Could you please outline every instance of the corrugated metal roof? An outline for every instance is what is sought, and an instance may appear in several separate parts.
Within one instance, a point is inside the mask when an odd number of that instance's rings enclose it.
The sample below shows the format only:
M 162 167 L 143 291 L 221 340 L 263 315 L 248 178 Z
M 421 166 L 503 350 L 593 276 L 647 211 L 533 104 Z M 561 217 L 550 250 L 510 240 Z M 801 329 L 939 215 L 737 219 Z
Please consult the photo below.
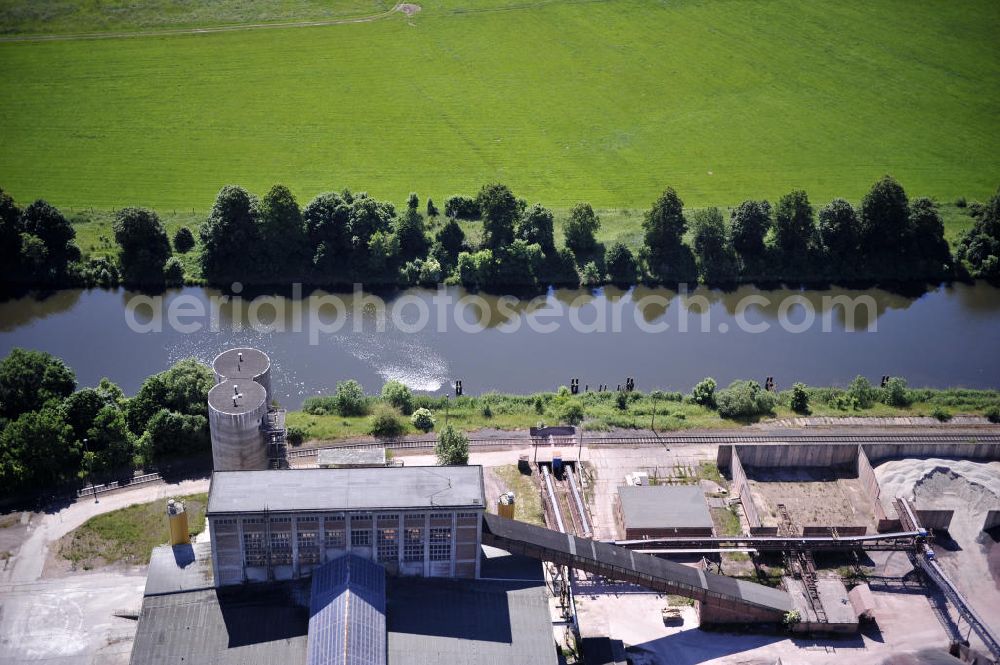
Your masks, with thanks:
M 313 571 L 311 592 L 307 665 L 386 665 L 385 571 L 382 565 L 352 554 L 345 554 Z
M 713 522 L 702 491 L 698 485 L 684 486 L 653 485 L 655 486 L 624 486 L 619 488 L 619 495 L 626 527 L 634 529 L 651 528 L 713 528 Z
M 249 471 L 222 471 L 213 473 L 208 504 L 208 514 L 243 512 L 275 512 L 444 508 L 482 508 L 484 504 L 483 475 L 480 466 L 434 466 L 342 469 L 308 469 Z

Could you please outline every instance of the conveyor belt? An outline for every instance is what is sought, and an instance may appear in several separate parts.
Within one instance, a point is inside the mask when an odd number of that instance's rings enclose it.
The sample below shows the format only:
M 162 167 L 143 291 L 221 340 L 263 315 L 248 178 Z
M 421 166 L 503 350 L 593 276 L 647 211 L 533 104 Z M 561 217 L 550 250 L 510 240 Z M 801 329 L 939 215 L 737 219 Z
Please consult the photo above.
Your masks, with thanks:
M 578 537 L 486 513 L 483 524 L 483 543 L 514 553 L 567 566 L 611 579 L 637 584 L 655 591 L 683 596 L 710 605 L 725 606 L 727 614 L 744 616 L 747 621 L 780 621 L 792 607 L 790 596 L 785 591 L 706 572 L 699 569 L 658 558 L 611 544 Z

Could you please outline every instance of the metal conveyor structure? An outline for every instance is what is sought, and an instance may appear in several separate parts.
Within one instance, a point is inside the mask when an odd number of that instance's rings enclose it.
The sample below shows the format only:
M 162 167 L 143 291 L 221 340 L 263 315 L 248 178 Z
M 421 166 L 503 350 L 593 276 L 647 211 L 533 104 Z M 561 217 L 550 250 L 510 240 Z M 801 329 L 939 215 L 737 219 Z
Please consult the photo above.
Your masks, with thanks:
M 614 545 L 572 535 L 486 513 L 483 518 L 482 543 L 513 553 L 566 566 L 610 579 L 636 584 L 658 592 L 678 595 L 695 600 L 702 624 L 720 624 L 780 622 L 792 607 L 791 597 L 784 591 L 715 574 Z

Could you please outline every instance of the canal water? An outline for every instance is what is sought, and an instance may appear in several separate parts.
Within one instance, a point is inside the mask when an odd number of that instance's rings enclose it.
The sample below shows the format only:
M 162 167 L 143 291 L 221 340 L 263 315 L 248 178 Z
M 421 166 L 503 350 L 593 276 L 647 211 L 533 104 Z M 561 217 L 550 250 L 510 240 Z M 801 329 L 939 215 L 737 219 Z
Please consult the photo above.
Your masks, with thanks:
M 780 389 L 799 381 L 815 385 L 844 385 L 859 373 L 876 381 L 885 374 L 906 376 L 911 386 L 996 388 L 1000 382 L 1000 289 L 978 283 L 938 287 L 914 297 L 877 290 L 760 290 L 748 286 L 729 292 L 698 288 L 689 293 L 650 288 L 552 291 L 534 299 L 471 294 L 459 288 L 417 289 L 389 294 L 311 292 L 305 295 L 222 294 L 214 289 L 183 288 L 152 297 L 123 290 L 70 290 L 0 302 L 0 356 L 16 346 L 44 350 L 64 359 L 75 371 L 80 385 L 93 385 L 105 375 L 133 394 L 144 378 L 189 355 L 207 362 L 223 349 L 238 345 L 258 346 L 270 355 L 276 397 L 288 408 L 296 408 L 306 396 L 332 392 L 337 382 L 352 377 L 374 392 L 388 379 L 397 379 L 420 391 L 446 393 L 460 379 L 466 393 L 551 391 L 575 378 L 592 389 L 603 383 L 613 389 L 632 376 L 638 389 L 686 390 L 703 377 L 712 376 L 723 385 L 736 378 L 774 378 Z

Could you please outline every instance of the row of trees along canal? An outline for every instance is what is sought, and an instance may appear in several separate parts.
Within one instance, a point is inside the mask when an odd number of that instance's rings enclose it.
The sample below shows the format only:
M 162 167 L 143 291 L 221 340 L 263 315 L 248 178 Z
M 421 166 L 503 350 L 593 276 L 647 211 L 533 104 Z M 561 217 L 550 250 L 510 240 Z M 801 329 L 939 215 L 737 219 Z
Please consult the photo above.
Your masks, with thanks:
M 453 196 L 446 201 L 443 221 L 433 200 L 427 200 L 423 215 L 417 194 L 412 194 L 401 214 L 392 204 L 348 191 L 319 194 L 302 209 L 288 188 L 277 184 L 260 199 L 238 186 L 224 186 L 197 234 L 182 226 L 171 240 L 155 211 L 128 207 L 116 212 L 113 228 L 118 253 L 98 258 L 84 258 L 74 242 L 75 228 L 58 209 L 41 200 L 21 209 L 0 189 L 0 275 L 5 283 L 29 286 L 167 286 L 185 283 L 184 265 L 174 254 L 198 248 L 202 280 L 223 287 L 235 282 L 275 285 L 299 283 L 332 286 L 360 283 L 372 286 L 432 285 L 445 282 L 488 290 L 580 285 L 701 282 L 713 285 L 778 282 L 794 283 L 935 281 L 966 276 L 1000 279 L 1000 191 L 986 204 L 972 204 L 969 209 L 975 221 L 952 256 L 937 205 L 928 198 L 909 200 L 902 186 L 888 175 L 874 184 L 858 207 L 838 198 L 816 211 L 805 191 L 792 191 L 773 205 L 763 200 L 746 200 L 731 210 L 728 221 L 718 207 L 685 212 L 679 193 L 668 187 L 644 214 L 642 244 L 636 251 L 619 241 L 606 248 L 595 239 L 602 222 L 589 204 L 576 204 L 562 228 L 563 248 L 556 247 L 554 214 L 540 204 L 530 205 L 501 183 L 484 186 L 476 197 Z M 457 219 L 482 221 L 478 241 L 472 242 Z
M 300 413 L 290 413 L 288 440 L 294 447 L 309 439 L 366 435 L 389 438 L 419 432 L 438 431 L 436 451 L 440 463 L 463 464 L 468 460 L 469 442 L 463 431 L 485 427 L 524 429 L 542 422 L 571 424 L 598 429 L 656 426 L 659 430 L 711 425 L 725 417 L 735 426 L 785 409 L 805 414 L 814 407 L 823 412 L 861 412 L 878 407 L 880 414 L 912 414 L 911 408 L 940 410 L 943 418 L 954 411 L 986 414 L 993 422 L 1000 422 L 1000 392 L 993 390 L 937 390 L 908 388 L 902 378 L 890 378 L 879 388 L 859 376 L 846 388 L 812 388 L 799 384 L 784 392 L 767 391 L 754 381 L 737 381 L 720 390 L 713 379 L 702 380 L 688 393 L 658 391 L 586 392 L 575 396 L 569 388 L 526 395 L 488 394 L 456 397 L 414 394 L 400 382 L 388 381 L 377 396 L 366 395 L 357 380 L 341 380 L 334 395 L 307 398 Z M 148 377 L 131 398 L 106 378 L 95 387 L 78 389 L 74 372 L 64 362 L 44 352 L 15 349 L 0 362 L 0 497 L 45 490 L 61 485 L 82 484 L 83 479 L 110 480 L 179 459 L 206 456 L 210 449 L 206 397 L 215 380 L 209 368 L 193 359 L 182 360 L 164 372 Z

